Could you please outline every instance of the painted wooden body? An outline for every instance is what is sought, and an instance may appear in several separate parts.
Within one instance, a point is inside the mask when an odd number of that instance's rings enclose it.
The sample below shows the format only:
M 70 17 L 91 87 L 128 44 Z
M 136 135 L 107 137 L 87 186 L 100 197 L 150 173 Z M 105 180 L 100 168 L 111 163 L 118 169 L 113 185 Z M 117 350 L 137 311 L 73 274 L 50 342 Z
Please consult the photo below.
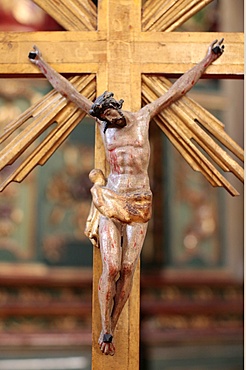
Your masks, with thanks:
M 163 96 L 134 113 L 115 108 L 118 103 L 113 99 L 113 104 L 103 106 L 102 102 L 107 100 L 109 93 L 105 92 L 98 100 L 97 104 L 90 101 L 78 93 L 72 85 L 49 66 L 43 59 L 39 50 L 34 46 L 34 51 L 29 54 L 30 61 L 37 65 L 56 90 L 87 113 L 94 113 L 101 135 L 110 169 L 107 181 L 101 172 L 94 172 L 90 175 L 94 183 L 92 192 L 94 207 L 89 216 L 89 225 L 86 230 L 87 235 L 91 235 L 91 228 L 99 234 L 93 241 L 97 240 L 101 254 L 103 269 L 98 288 L 101 315 L 102 329 L 98 342 L 101 350 L 104 354 L 114 355 L 115 351 L 113 336 L 119 317 L 130 295 L 134 274 L 144 241 L 151 212 L 151 194 L 148 175 L 148 169 L 150 154 L 150 147 L 148 138 L 149 124 L 151 119 L 162 110 L 181 97 L 194 86 L 208 66 L 223 53 L 223 39 L 218 42 L 214 41 L 209 47 L 207 55 L 203 60 L 177 80 L 177 81 Z M 145 210 L 145 217 L 136 216 L 139 207 Z M 92 214 L 96 211 L 96 217 Z M 98 228 L 94 225 L 96 221 Z

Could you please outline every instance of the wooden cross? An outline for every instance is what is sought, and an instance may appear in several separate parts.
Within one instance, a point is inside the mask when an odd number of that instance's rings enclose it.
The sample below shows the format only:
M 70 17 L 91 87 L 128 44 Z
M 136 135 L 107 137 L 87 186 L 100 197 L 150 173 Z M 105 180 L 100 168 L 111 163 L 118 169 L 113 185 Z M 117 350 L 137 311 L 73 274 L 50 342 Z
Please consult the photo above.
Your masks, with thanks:
M 225 38 L 226 53 L 207 70 L 205 76 L 218 78 L 243 76 L 243 34 L 227 33 L 220 34 L 206 33 L 170 33 L 177 27 L 212 0 L 174 1 L 147 0 L 143 7 L 141 0 L 98 0 L 98 9 L 88 0 L 33 0 L 70 32 L 0 33 L 0 77 L 36 76 L 40 73 L 28 60 L 27 56 L 33 45 L 37 44 L 47 61 L 60 73 L 73 75 L 72 81 L 81 93 L 92 100 L 106 90 L 114 92 L 117 99 L 124 98 L 124 109 L 135 111 L 141 107 L 141 98 L 147 103 L 154 100 L 168 88 L 169 83 L 162 75 L 178 76 L 189 69 L 203 58 L 208 46 L 214 39 Z M 199 151 L 192 141 L 196 141 L 224 171 L 231 171 L 242 180 L 243 176 L 242 168 L 225 153 L 208 135 L 204 138 L 204 132 L 201 125 L 242 160 L 244 151 L 224 132 L 222 124 L 192 100 L 185 97 L 157 117 L 157 123 L 193 168 L 201 172 L 215 186 L 223 186 L 233 195 L 238 194 L 231 185 Z M 34 121 L 1 152 L 1 163 L 3 167 L 11 163 L 44 131 L 56 120 L 57 125 L 6 181 L 2 188 L 12 181 L 21 181 L 38 163 L 43 165 L 85 115 L 54 90 L 39 102 L 25 112 L 14 122 L 7 126 L 6 131 L 2 137 L 2 142 L 31 117 Z M 140 268 L 136 271 L 132 293 L 122 315 L 116 331 L 115 340 L 117 344 L 117 351 L 114 357 L 103 356 L 97 346 L 97 342 L 101 327 L 97 288 L 101 267 L 100 251 L 94 250 L 92 333 L 93 337 L 92 354 L 92 369 L 139 369 L 139 282 Z M 100 137 L 96 132 L 95 167 L 107 171 L 107 165 Z M 194 125 L 194 113 L 200 125 Z

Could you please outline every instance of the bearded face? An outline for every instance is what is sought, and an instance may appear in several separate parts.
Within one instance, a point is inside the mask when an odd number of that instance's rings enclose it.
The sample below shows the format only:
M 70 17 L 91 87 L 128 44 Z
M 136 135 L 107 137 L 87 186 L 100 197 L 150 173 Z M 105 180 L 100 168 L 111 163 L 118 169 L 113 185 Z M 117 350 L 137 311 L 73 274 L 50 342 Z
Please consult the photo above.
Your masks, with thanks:
M 121 128 L 126 125 L 126 120 L 121 109 L 122 105 L 124 101 L 122 100 L 116 101 L 113 97 L 114 93 L 105 91 L 102 95 L 97 98 L 93 104 L 90 110 L 90 115 L 97 118 L 105 123 L 104 134 L 108 128 L 116 127 Z

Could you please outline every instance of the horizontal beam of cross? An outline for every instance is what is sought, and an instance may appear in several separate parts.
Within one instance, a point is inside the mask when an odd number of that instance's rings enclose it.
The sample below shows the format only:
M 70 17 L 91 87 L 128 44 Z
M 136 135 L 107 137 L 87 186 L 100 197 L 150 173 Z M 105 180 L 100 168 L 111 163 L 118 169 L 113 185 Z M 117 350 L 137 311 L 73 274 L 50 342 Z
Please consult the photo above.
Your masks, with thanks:
M 124 48 L 127 43 L 130 49 L 131 63 L 139 66 L 141 73 L 162 73 L 168 75 L 178 76 L 182 74 L 201 60 L 205 54 L 208 44 L 216 38 L 224 37 L 226 54 L 207 69 L 205 76 L 219 78 L 243 78 L 244 70 L 244 38 L 243 33 L 184 33 L 176 32 L 172 33 L 154 32 L 141 32 L 132 34 L 132 39 L 124 41 Z M 0 31 L 0 77 L 9 77 L 16 76 L 27 77 L 40 75 L 36 67 L 31 65 L 27 57 L 34 43 L 41 49 L 47 61 L 57 70 L 61 73 L 77 74 L 82 73 L 96 73 L 102 63 L 110 62 L 110 55 L 107 55 L 107 43 L 120 51 L 123 41 L 112 40 L 108 41 L 105 33 L 99 31 L 95 32 L 33 32 L 23 33 L 15 32 L 6 34 Z

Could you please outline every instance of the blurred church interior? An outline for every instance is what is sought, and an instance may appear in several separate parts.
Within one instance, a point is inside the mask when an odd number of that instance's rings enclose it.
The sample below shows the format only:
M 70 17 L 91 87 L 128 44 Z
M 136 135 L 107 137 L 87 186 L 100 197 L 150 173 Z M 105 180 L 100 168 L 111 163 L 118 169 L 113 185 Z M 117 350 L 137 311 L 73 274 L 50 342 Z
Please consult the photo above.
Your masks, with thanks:
M 141 370 L 243 370 L 243 186 L 236 180 L 231 180 L 241 195 L 233 198 L 223 189 L 212 188 L 200 174 L 193 172 L 155 124 L 151 124 L 150 136 L 152 153 L 149 173 L 154 197 L 154 209 L 141 258 Z M 53 370 L 57 369 L 89 370 L 91 366 L 91 319 L 92 263 L 93 248 L 84 235 L 85 222 L 90 206 L 90 184 L 88 173 L 93 168 L 94 150 L 94 122 L 86 117 L 43 167 L 36 168 L 21 184 L 12 184 L 0 194 L 0 370 Z M 243 147 L 243 80 L 203 80 L 188 94 L 225 124 L 226 131 L 239 145 Z M 35 79 L 0 78 L 0 133 L 4 126 L 52 89 L 44 78 Z M 243 32 L 243 0 L 215 0 L 180 27 L 177 31 L 202 32 Z M 0 32 L 58 31 L 64 29 L 30 0 L 0 0 Z M 7 175 L 8 169 L 0 173 L 0 181 Z

